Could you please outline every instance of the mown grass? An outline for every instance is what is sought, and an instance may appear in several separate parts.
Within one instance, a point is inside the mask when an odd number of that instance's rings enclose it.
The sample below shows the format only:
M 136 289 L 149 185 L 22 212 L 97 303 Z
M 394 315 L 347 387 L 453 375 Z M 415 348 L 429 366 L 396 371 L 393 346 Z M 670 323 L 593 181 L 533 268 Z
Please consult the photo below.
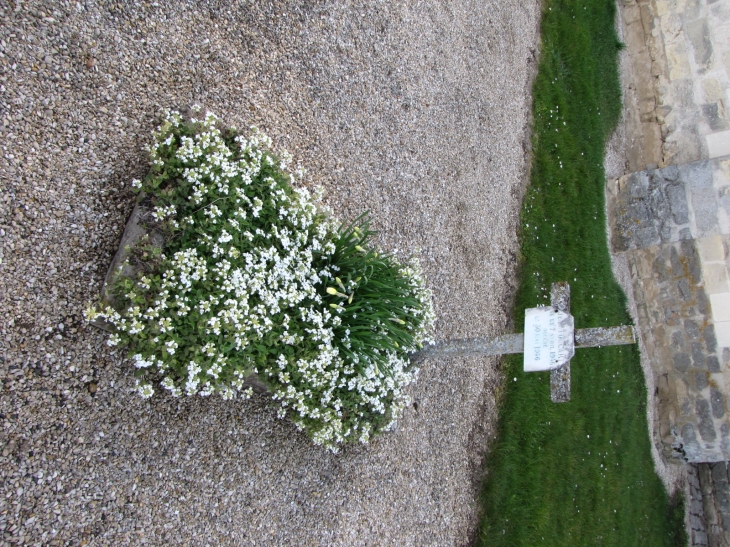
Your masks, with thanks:
M 521 355 L 504 359 L 506 384 L 501 407 L 498 439 L 487 461 L 488 478 L 483 491 L 484 513 L 478 544 L 486 546 L 663 546 L 686 545 L 682 500 L 670 500 L 653 469 L 646 415 L 646 390 L 636 347 L 630 346 L 578 350 L 572 362 L 572 398 L 569 403 L 555 404 L 550 401 L 549 373 L 523 373 Z M 541 59 L 534 87 L 533 160 L 530 185 L 523 204 L 521 245 L 522 261 L 515 313 L 516 329 L 523 330 L 525 308 L 549 303 L 550 283 L 564 280 L 570 282 L 576 328 L 629 324 L 625 297 L 612 276 L 605 232 L 603 155 L 606 140 L 616 124 L 621 110 L 617 55 L 621 46 L 614 29 L 615 3 L 611 0 L 545 0 L 542 27 Z

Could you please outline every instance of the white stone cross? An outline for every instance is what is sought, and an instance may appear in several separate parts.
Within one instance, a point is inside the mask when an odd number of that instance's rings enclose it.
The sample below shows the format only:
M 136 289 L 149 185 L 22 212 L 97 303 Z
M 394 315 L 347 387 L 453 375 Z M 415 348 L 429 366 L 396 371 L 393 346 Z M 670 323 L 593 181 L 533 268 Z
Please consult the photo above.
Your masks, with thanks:
M 556 403 L 569 401 L 571 388 L 570 361 L 574 354 L 574 348 L 581 348 L 632 344 L 637 343 L 633 326 L 604 327 L 573 330 L 573 317 L 570 314 L 570 287 L 567 282 L 551 284 L 551 307 L 526 309 L 526 335 L 521 333 L 501 335 L 494 338 L 481 338 L 447 341 L 428 346 L 411 356 L 411 361 L 418 362 L 429 357 L 448 357 L 478 355 L 493 356 L 506 354 L 525 353 L 525 363 L 524 368 L 526 372 L 551 370 L 551 400 Z

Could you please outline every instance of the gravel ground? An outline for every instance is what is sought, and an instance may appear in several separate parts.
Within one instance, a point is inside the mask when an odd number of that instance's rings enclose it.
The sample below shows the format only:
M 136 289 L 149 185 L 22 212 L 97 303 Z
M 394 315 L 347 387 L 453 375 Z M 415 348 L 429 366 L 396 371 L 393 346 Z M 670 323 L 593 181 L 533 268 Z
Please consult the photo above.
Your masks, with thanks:
M 7 2 L 0 3 L 0 310 L 1 444 L 0 545 L 467 545 L 473 540 L 479 513 L 477 495 L 483 458 L 493 435 L 500 378 L 497 359 L 442 360 L 426 362 L 398 429 L 367 446 L 352 446 L 336 456 L 314 446 L 287 421 L 277 420 L 264 396 L 232 403 L 214 399 L 177 400 L 160 395 L 146 402 L 131 392 L 131 365 L 108 351 L 103 333 L 84 325 L 82 311 L 96 296 L 133 204 L 129 181 L 145 174 L 148 164 L 142 149 L 163 108 L 183 108 L 197 100 L 233 126 L 259 125 L 309 171 L 308 182 L 325 186 L 329 204 L 343 220 L 370 209 L 383 247 L 409 252 L 419 247 L 438 312 L 437 339 L 504 333 L 514 290 L 519 206 L 525 180 L 530 81 L 538 37 L 539 1 L 511 0 L 439 2 L 270 2 Z

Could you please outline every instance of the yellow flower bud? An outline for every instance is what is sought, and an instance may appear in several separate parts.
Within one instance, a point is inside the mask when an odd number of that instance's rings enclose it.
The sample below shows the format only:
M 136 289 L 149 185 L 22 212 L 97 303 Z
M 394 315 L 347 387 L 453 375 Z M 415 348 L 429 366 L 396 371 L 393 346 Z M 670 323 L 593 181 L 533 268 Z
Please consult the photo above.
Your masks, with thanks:
M 338 293 L 337 289 L 333 287 L 328 287 L 326 290 L 327 293 L 331 295 L 337 295 Z
M 357 245 L 356 244 L 355 249 L 358 251 L 362 252 L 366 252 L 361 246 Z

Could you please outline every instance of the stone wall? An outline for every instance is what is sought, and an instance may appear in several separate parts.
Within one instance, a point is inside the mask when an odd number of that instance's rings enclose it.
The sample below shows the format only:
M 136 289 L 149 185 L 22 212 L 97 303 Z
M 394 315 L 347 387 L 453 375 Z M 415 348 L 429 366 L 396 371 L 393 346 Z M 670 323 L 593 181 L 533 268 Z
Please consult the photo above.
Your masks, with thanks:
M 688 504 L 690 545 L 701 547 L 730 547 L 730 470 L 726 461 L 711 464 L 707 463 L 686 466 L 689 486 Z
M 681 164 L 724 156 L 730 154 L 730 14 L 730 0 L 620 0 L 624 38 L 631 61 L 633 76 L 627 100 L 637 106 L 628 113 L 628 124 L 633 142 L 628 155 L 629 171 L 638 171 L 653 167 Z
M 706 518 L 704 508 L 705 497 L 703 495 L 700 480 L 699 467 L 708 465 L 706 464 L 701 464 L 693 465 L 687 465 L 688 493 L 687 502 L 688 522 L 688 534 L 691 547 L 709 547 Z
M 683 240 L 704 238 L 730 233 L 730 155 L 728 157 L 632 173 L 609 184 L 610 198 L 609 214 L 612 227 L 612 246 L 615 251 L 620 252 Z
M 668 461 L 711 462 L 686 465 L 689 544 L 704 547 L 730 546 L 730 491 L 727 462 L 730 458 L 730 265 L 730 0 L 619 0 L 621 34 L 627 46 L 623 73 L 626 141 L 625 176 L 608 183 L 608 211 L 613 251 L 623 253 L 630 267 L 640 333 L 654 376 L 657 417 L 655 433 Z
M 730 414 L 727 397 L 730 392 L 730 157 L 634 173 L 620 178 L 608 187 L 609 213 L 613 251 L 624 253 L 630 266 L 640 333 L 655 374 L 657 387 L 659 432 L 665 457 L 678 457 L 690 462 L 722 461 L 730 459 Z

